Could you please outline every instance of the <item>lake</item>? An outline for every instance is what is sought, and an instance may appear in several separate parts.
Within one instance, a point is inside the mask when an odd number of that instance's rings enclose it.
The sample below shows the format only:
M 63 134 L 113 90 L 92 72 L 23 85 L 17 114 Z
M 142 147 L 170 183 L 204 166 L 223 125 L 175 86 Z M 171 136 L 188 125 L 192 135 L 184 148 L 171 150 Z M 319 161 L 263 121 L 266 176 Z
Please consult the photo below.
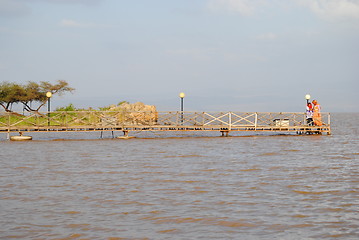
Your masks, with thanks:
M 125 140 L 111 138 L 111 131 L 103 134 L 104 139 L 99 139 L 101 133 L 31 133 L 35 140 L 26 142 L 12 142 L 6 140 L 6 134 L 0 134 L 0 210 L 0 239 L 227 239 L 359 239 L 359 113 L 334 113 L 332 117 L 332 135 L 306 135 L 302 136 L 255 133 L 231 133 L 229 137 L 220 137 L 220 133 L 197 133 L 193 136 L 180 133 L 169 134 L 132 132 L 137 138 Z

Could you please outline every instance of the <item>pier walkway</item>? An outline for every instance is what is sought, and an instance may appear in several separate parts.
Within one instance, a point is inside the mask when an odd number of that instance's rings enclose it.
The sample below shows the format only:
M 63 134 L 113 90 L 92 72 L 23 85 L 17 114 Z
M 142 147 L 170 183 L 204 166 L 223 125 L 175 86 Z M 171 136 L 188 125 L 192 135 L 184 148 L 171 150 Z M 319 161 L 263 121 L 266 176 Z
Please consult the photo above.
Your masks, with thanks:
M 306 122 L 305 113 L 285 112 L 183 112 L 179 111 L 165 112 L 130 112 L 118 111 L 114 112 L 108 111 L 59 111 L 55 112 L 47 112 L 26 114 L 16 113 L 0 112 L 0 131 L 9 135 L 13 132 L 55 132 L 78 131 L 122 131 L 126 137 L 130 131 L 217 131 L 226 137 L 230 132 L 239 131 L 295 133 L 296 134 L 331 134 L 330 121 L 330 113 L 322 113 L 323 126 L 308 126 Z

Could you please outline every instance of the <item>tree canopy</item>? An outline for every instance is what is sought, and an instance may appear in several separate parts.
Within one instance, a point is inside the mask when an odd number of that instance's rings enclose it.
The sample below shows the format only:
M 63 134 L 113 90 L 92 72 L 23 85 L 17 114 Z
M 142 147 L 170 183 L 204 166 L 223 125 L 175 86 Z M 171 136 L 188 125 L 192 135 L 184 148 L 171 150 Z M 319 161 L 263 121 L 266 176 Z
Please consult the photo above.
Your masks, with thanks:
M 72 92 L 76 89 L 70 87 L 66 81 L 62 80 L 58 80 L 55 84 L 45 81 L 38 83 L 30 81 L 26 84 L 22 85 L 17 83 L 3 82 L 0 83 L 0 104 L 6 112 L 11 112 L 11 108 L 13 104 L 17 104 L 19 103 L 23 104 L 25 110 L 38 112 L 41 107 L 46 104 L 47 97 L 45 93 L 50 92 L 54 94 L 62 95 L 67 92 Z M 37 108 L 32 108 L 32 102 L 36 102 L 39 104 Z

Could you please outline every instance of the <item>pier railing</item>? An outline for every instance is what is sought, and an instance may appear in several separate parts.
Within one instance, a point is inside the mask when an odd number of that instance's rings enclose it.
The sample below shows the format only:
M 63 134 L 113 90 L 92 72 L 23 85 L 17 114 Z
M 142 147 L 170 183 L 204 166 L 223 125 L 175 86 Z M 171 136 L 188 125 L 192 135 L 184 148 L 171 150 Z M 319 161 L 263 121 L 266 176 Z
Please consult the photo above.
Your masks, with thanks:
M 19 113 L 0 112 L 0 131 L 6 132 L 17 131 L 94 131 L 117 130 L 129 131 L 132 130 L 152 130 L 156 131 L 179 130 L 203 130 L 236 131 L 312 131 L 312 130 L 330 133 L 330 113 L 322 113 L 323 126 L 308 126 L 306 122 L 305 114 L 296 112 L 183 112 L 179 111 L 161 112 L 150 112 L 100 111 L 58 111 L 56 112 L 51 112 L 33 113 L 24 115 Z

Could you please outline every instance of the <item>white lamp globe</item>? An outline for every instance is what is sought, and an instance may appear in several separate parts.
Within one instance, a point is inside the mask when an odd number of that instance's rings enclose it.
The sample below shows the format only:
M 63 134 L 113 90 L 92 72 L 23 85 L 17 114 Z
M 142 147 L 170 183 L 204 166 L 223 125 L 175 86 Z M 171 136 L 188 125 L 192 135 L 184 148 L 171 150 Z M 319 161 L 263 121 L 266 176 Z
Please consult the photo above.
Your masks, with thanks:
M 185 97 L 185 93 L 181 92 L 179 95 L 180 98 L 184 98 Z

